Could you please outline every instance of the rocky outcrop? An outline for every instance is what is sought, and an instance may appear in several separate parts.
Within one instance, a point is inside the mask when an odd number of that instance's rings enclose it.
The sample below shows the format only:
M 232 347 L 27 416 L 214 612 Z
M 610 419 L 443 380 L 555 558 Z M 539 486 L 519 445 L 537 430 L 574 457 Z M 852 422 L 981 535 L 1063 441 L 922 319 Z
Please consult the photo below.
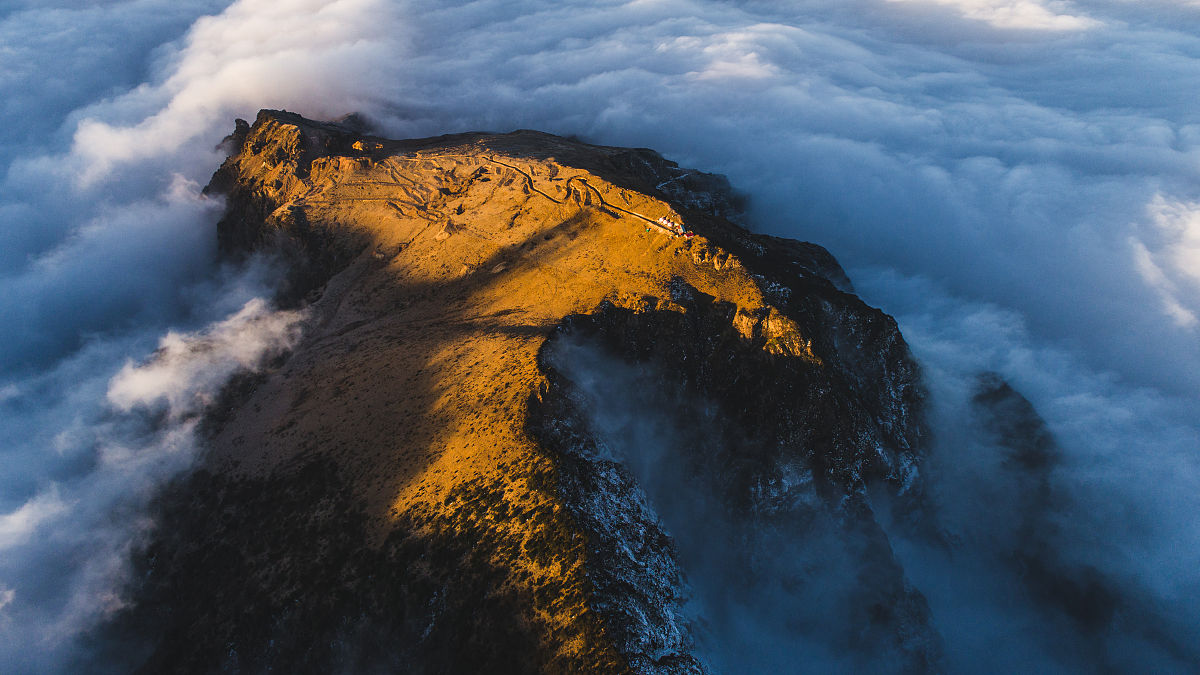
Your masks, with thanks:
M 781 526 L 798 538 L 817 513 L 856 540 L 850 640 L 877 644 L 904 671 L 936 668 L 939 647 L 922 598 L 909 587 L 868 504 L 869 485 L 919 505 L 924 430 L 920 376 L 893 319 L 858 299 L 839 264 L 820 246 L 752 234 L 729 220 L 741 203 L 722 177 L 682 169 L 649 150 L 601 147 L 530 131 L 397 141 L 366 135 L 361 127 L 314 122 L 286 113 L 264 110 L 252 126 L 241 122 L 226 142 L 231 152 L 207 190 L 228 203 L 216 236 L 225 255 L 281 251 L 292 269 L 284 300 L 309 307 L 305 337 L 288 359 L 223 404 L 210 423 L 205 469 L 164 496 L 159 537 L 141 554 L 146 581 L 122 622 L 156 637 L 146 649 L 146 671 L 322 671 L 339 660 L 411 672 L 704 672 L 710 667 L 695 641 L 686 578 L 670 533 L 629 467 L 604 453 L 584 396 L 552 353 L 562 340 L 586 339 L 619 361 L 654 367 L 653 395 L 665 401 L 705 401 L 716 421 L 679 455 L 732 523 Z M 745 550 L 747 566 L 764 554 L 765 539 Z M 685 236 L 655 223 L 682 223 Z
M 740 530 L 738 555 L 724 566 L 747 578 L 757 574 L 755 559 L 772 557 L 777 540 L 757 533 L 781 529 L 802 538 L 808 522 L 832 515 L 843 539 L 863 548 L 847 554 L 847 563 L 857 569 L 856 589 L 841 610 L 856 615 L 852 622 L 872 638 L 858 641 L 854 649 L 864 654 L 887 652 L 898 671 L 922 672 L 936 666 L 940 649 L 923 597 L 908 587 L 867 502 L 864 489 L 870 483 L 891 485 L 895 495 L 907 497 L 919 489 L 917 444 L 922 432 L 886 419 L 898 406 L 913 420 L 919 395 L 911 370 L 890 373 L 871 383 L 858 376 L 861 367 L 808 338 L 799 324 L 777 309 L 752 318 L 677 279 L 668 284 L 669 298 L 644 297 L 632 308 L 605 301 L 593 312 L 568 317 L 544 349 L 551 354 L 559 340 L 594 343 L 615 359 L 650 366 L 655 376 L 642 383 L 645 415 L 666 419 L 673 428 L 691 430 L 677 436 L 666 460 L 686 466 L 678 472 L 711 498 L 731 529 Z M 616 490 L 596 485 L 594 478 L 619 471 L 593 448 L 596 432 L 577 420 L 586 404 L 556 367 L 567 358 L 543 355 L 542 367 L 551 381 L 544 405 L 550 409 L 534 425 L 535 436 L 560 459 L 564 477 L 563 499 L 582 523 L 613 520 L 594 505 L 599 490 L 609 499 Z M 602 526 L 590 527 L 598 549 L 627 553 L 597 556 L 592 565 L 603 578 L 636 579 L 646 569 L 640 560 L 663 557 L 658 524 L 642 517 L 635 542 Z M 602 583 L 595 592 L 616 607 L 654 584 L 621 585 L 614 594 Z M 657 590 L 642 606 L 670 608 L 671 595 Z M 869 326 L 872 318 L 857 314 L 864 309 L 852 303 L 839 311 Z M 676 576 L 672 567 L 654 563 L 658 581 Z M 860 349 L 880 350 L 894 346 L 888 342 L 860 344 Z M 656 624 L 670 629 L 675 624 L 665 615 Z M 872 387 L 891 387 L 895 394 L 883 395 Z M 624 614 L 644 617 L 642 607 Z M 628 551 L 646 551 L 631 560 Z

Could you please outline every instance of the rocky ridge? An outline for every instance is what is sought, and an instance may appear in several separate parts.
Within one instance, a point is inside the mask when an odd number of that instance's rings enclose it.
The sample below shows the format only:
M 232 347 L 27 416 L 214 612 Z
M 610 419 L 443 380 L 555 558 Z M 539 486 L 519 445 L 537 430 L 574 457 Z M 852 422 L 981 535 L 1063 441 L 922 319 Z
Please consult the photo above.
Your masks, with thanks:
M 669 531 L 629 469 L 608 455 L 578 385 L 556 355 L 557 346 L 582 341 L 621 362 L 644 365 L 652 414 L 704 432 L 681 437 L 677 457 L 734 523 L 781 528 L 799 538 L 816 513 L 865 544 L 853 553 L 852 631 L 836 637 L 865 651 L 890 654 L 901 672 L 936 668 L 940 648 L 923 599 L 907 583 L 869 506 L 868 486 L 881 487 L 907 508 L 920 509 L 924 396 L 917 367 L 892 318 L 860 301 L 837 262 L 817 245 L 752 234 L 729 220 L 739 203 L 723 178 L 681 168 L 650 150 L 602 147 L 531 131 L 396 141 L 364 134 L 358 126 L 316 122 L 280 111 L 262 111 L 253 125 L 241 121 L 226 142 L 230 155 L 207 188 L 228 203 L 217 237 L 226 256 L 279 251 L 290 265 L 283 301 L 307 307 L 305 337 L 289 357 L 230 393 L 212 414 L 204 469 L 170 489 L 161 500 L 160 534 L 139 557 L 144 580 L 122 630 L 154 637 L 138 654 L 143 671 L 329 672 L 339 667 L 417 672 L 707 672 L 688 613 L 686 574 Z M 750 571 L 764 552 L 748 539 L 743 560 Z M 686 419 L 700 400 L 715 424 Z M 683 223 L 688 237 L 654 224 Z

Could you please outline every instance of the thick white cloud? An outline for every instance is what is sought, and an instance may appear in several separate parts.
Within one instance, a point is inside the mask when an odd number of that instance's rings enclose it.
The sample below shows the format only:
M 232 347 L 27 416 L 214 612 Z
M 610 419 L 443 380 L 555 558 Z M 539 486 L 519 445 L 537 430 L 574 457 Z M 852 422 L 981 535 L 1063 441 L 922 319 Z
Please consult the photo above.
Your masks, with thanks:
M 43 148 L 48 134 L 52 137 L 69 114 L 80 107 L 138 85 L 156 69 L 154 53 L 164 42 L 180 37 L 202 12 L 219 12 L 231 0 L 184 0 L 168 3 L 152 0 L 118 0 L 81 2 L 39 1 L 0 3 L 0 88 L 6 94 L 0 102 L 0 114 L 7 122 L 0 130 L 0 156 L 9 156 L 19 148 Z
M 1149 205 L 1150 226 L 1146 228 L 1146 238 L 1150 243 L 1136 237 L 1131 237 L 1130 243 L 1138 270 L 1145 282 L 1159 293 L 1165 313 L 1176 321 L 1180 327 L 1195 330 L 1200 322 L 1197 315 L 1200 310 L 1200 203 L 1171 202 L 1159 195 Z
M 394 136 L 533 127 L 611 144 L 651 146 L 686 165 L 724 172 L 751 196 L 750 226 L 821 243 L 862 276 L 866 298 L 896 312 L 940 382 L 962 382 L 975 367 L 993 367 L 1020 384 L 1063 439 L 1077 470 L 1057 478 L 1093 507 L 1094 484 L 1113 491 L 1114 511 L 1094 507 L 1080 522 L 1076 541 L 1123 520 L 1119 512 L 1151 514 L 1158 522 L 1144 564 L 1121 567 L 1109 551 L 1079 546 L 1099 564 L 1133 571 L 1142 585 L 1166 593 L 1194 587 L 1197 577 L 1169 553 L 1173 541 L 1195 543 L 1187 520 L 1200 484 L 1187 459 L 1197 446 L 1200 392 L 1200 224 L 1200 111 L 1200 13 L 1195 2 L 1103 0 L 808 0 L 801 2 L 674 0 L 575 2 L 317 0 L 129 2 L 9 3 L 0 23 L 0 109 L 11 122 L 0 133 L 0 341 L 0 438 L 9 444 L 0 480 L 0 518 L 13 537 L 56 505 L 43 487 L 89 476 L 94 415 L 110 393 L 106 382 L 129 357 L 140 361 L 170 328 L 227 316 L 253 295 L 251 283 L 218 293 L 211 226 L 220 204 L 198 197 L 198 188 L 221 159 L 212 148 L 236 115 L 249 118 L 260 107 L 284 108 L 320 118 L 364 110 Z M 164 367 L 137 377 L 175 383 L 176 405 L 193 400 L 189 370 Z M 0 614 L 22 611 L 22 589 L 0 576 Z M 116 402 L 137 400 L 132 377 L 113 389 Z M 1162 484 L 1117 479 L 1133 471 L 1152 472 Z M 62 504 L 87 497 L 62 486 Z M 1134 448 L 1144 463 L 1131 464 L 1120 448 Z
M 920 5 L 935 5 L 950 8 L 961 13 L 965 17 L 982 21 L 998 28 L 1041 30 L 1080 30 L 1098 26 L 1100 22 L 1071 13 L 1071 3 L 1058 0 L 1043 3 L 1036 0 L 886 0 L 892 2 Z
M 199 282 L 213 265 L 216 240 L 210 224 L 221 204 L 198 197 L 199 189 L 221 159 L 214 147 L 236 116 L 251 117 L 261 105 L 300 109 L 318 116 L 330 116 L 368 100 L 372 77 L 389 78 L 386 65 L 362 71 L 363 64 L 385 64 L 401 32 L 388 4 L 372 0 L 343 0 L 334 3 L 292 0 L 285 2 L 239 2 L 220 15 L 199 17 L 181 42 L 149 45 L 150 54 L 124 55 L 153 77 L 147 82 L 68 111 L 50 111 L 49 117 L 66 121 L 67 143 L 52 137 L 33 154 L 14 157 L 0 186 L 0 214 L 9 226 L 0 231 L 0 297 L 0 339 L 9 347 L 0 357 L 0 369 L 29 369 L 77 348 L 84 335 L 107 332 L 124 324 L 178 320 L 180 287 Z M 86 61 L 92 47 L 76 34 L 96 22 L 113 31 L 159 9 L 160 3 L 142 1 L 81 10 L 29 11 L 11 15 L 5 24 L 11 32 L 56 27 L 58 38 L 42 48 L 42 56 L 62 49 L 66 60 Z M 123 73 L 80 72 L 79 92 L 91 92 L 97 79 L 120 87 Z M 14 78 L 7 88 L 23 96 L 36 85 L 32 76 Z M 51 107 L 61 101 L 48 97 L 40 103 Z
M 192 27 L 181 49 L 167 59 L 168 76 L 155 86 L 143 87 L 88 112 L 75 129 L 71 156 L 81 162 L 79 179 L 86 183 L 98 180 L 122 162 L 160 157 L 199 141 L 212 145 L 213 135 L 228 125 L 231 114 L 251 115 L 266 101 L 283 108 L 301 108 L 321 118 L 366 104 L 373 78 L 387 79 L 392 76 L 387 66 L 394 42 L 402 38 L 401 26 L 388 4 L 379 0 L 288 0 L 280 2 L 237 2 L 218 16 L 200 18 Z M 114 122 L 112 115 L 115 110 L 123 112 Z
M 108 402 L 125 413 L 137 407 L 165 406 L 171 418 L 177 419 L 202 408 L 211 402 L 210 398 L 233 372 L 255 368 L 264 355 L 294 343 L 298 336 L 299 313 L 291 312 L 270 312 L 265 301 L 256 298 L 245 305 L 240 311 L 210 328 L 207 334 L 199 337 L 169 332 L 162 339 L 151 363 L 139 366 L 129 360 L 111 382 L 107 394 Z

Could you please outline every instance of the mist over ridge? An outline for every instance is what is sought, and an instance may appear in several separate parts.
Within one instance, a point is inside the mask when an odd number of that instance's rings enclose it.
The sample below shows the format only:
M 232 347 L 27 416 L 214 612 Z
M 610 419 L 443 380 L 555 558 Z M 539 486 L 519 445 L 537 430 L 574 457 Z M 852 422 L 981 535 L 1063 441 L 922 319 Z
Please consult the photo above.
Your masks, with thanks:
M 259 108 L 283 108 L 322 120 L 360 111 L 391 138 L 531 127 L 604 144 L 651 147 L 683 165 L 724 173 L 750 200 L 745 223 L 754 230 L 816 242 L 838 256 L 865 300 L 895 315 L 929 378 L 942 423 L 938 459 L 969 451 L 986 468 L 988 447 L 952 424 L 979 372 L 998 371 L 1031 400 L 1061 446 L 1062 460 L 1048 477 L 1068 506 L 1059 514 L 1070 555 L 1163 607 L 1179 640 L 1198 637 L 1200 618 L 1186 602 L 1200 587 L 1193 560 L 1200 547 L 1200 466 L 1200 113 L 1200 7 L 1190 2 L 920 0 L 778 3 L 687 0 L 563 3 L 307 0 L 174 3 L 138 0 L 100 3 L 8 3 L 0 16 L 6 128 L 0 136 L 0 440 L 0 551 L 9 562 L 0 569 L 0 662 L 15 662 L 33 626 L 55 626 L 59 638 L 42 642 L 22 668 L 55 667 L 71 634 L 117 601 L 103 590 L 120 571 L 59 570 L 54 582 L 85 590 L 69 601 L 51 592 L 39 566 L 63 549 L 118 551 L 139 531 L 136 512 L 89 542 L 80 514 L 112 507 L 112 486 L 127 478 L 151 489 L 188 462 L 107 463 L 111 438 L 153 455 L 161 447 L 113 396 L 123 369 L 145 362 L 170 332 L 202 335 L 208 325 L 241 317 L 261 338 L 255 358 L 289 343 L 292 317 L 259 304 L 275 279 L 267 264 L 244 271 L 218 268 L 212 229 L 222 204 L 198 193 L 224 155 L 214 147 L 238 116 L 250 119 Z M 966 468 L 948 475 L 947 495 L 968 493 L 989 475 Z M 189 367 L 158 371 L 164 391 L 187 390 Z M 190 431 L 184 423 L 165 432 L 186 448 Z M 974 537 L 987 529 L 964 518 L 961 527 Z M 962 611 L 931 598 L 934 614 Z

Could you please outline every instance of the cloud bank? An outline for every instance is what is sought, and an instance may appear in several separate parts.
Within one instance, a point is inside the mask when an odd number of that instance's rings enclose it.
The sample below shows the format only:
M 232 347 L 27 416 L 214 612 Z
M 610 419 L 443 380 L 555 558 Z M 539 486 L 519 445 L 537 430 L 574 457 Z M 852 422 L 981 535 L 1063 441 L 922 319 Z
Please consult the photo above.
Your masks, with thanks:
M 572 2 L 297 0 L 6 3 L 0 18 L 0 105 L 9 123 L 0 132 L 0 453 L 0 540 L 15 547 L 74 547 L 55 538 L 66 515 L 91 509 L 87 480 L 109 481 L 93 428 L 112 423 L 108 384 L 130 358 L 143 362 L 169 330 L 192 332 L 236 313 L 267 278 L 219 270 L 210 229 L 220 207 L 197 192 L 221 159 L 214 147 L 235 116 L 250 117 L 261 107 L 283 108 L 321 119 L 364 111 L 392 136 L 532 127 L 610 144 L 653 147 L 682 164 L 725 173 L 750 196 L 749 226 L 826 245 L 845 264 L 868 301 L 896 314 L 934 380 L 940 406 L 952 411 L 976 369 L 994 369 L 1017 384 L 1047 418 L 1067 457 L 1052 479 L 1071 498 L 1072 548 L 1107 573 L 1130 576 L 1148 596 L 1168 603 L 1200 584 L 1184 558 L 1194 550 L 1200 407 L 1200 126 L 1193 93 L 1200 89 L 1200 7 L 1195 2 L 1100 0 L 807 0 L 803 2 L 668 0 Z M 0 616 L 72 614 L 62 598 L 25 592 L 37 557 L 0 571 Z M 189 382 L 188 368 L 153 370 L 162 381 Z M 10 637 L 20 621 L 0 624 Z M 1182 624 L 1200 625 L 1181 608 Z
M 196 451 L 195 430 L 201 411 L 233 373 L 249 371 L 289 348 L 298 337 L 302 313 L 273 311 L 263 299 L 253 298 L 234 314 L 193 333 L 168 332 L 145 363 L 127 362 L 109 378 L 111 365 L 120 352 L 138 350 L 113 340 L 92 343 L 48 372 L 20 383 L 24 389 L 0 404 L 5 423 L 5 454 L 22 464 L 20 472 L 7 472 L 1 477 L 6 506 L 16 495 L 33 494 L 0 518 L 0 658 L 10 672 L 55 672 L 67 669 L 73 640 L 122 604 L 117 591 L 124 582 L 130 550 L 153 525 L 140 515 L 160 483 L 190 466 Z
M 952 9 L 965 18 L 981 21 L 999 29 L 1018 29 L 1048 31 L 1061 31 L 1084 30 L 1097 27 L 1103 24 L 1084 16 L 1072 14 L 1071 2 L 1052 1 L 1047 3 L 1034 0 L 888 0 L 916 5 L 931 5 Z

